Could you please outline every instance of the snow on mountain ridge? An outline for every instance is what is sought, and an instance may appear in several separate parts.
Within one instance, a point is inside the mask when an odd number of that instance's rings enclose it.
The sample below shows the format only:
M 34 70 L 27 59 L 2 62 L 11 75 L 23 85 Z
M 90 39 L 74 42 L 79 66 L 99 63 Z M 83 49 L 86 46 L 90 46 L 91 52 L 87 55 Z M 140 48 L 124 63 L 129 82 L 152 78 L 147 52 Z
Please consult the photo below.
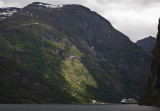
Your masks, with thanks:
M 0 13 L 0 15 L 10 16 L 14 13 L 18 11 L 14 10 L 12 11 L 8 11 Z
M 13 13 L 18 12 L 18 10 L 21 8 L 8 7 L 4 8 L 0 8 L 0 20 L 5 19 L 7 17 L 12 15 Z
M 61 8 L 65 5 L 57 5 L 45 4 L 39 3 L 38 5 L 47 7 L 48 8 Z

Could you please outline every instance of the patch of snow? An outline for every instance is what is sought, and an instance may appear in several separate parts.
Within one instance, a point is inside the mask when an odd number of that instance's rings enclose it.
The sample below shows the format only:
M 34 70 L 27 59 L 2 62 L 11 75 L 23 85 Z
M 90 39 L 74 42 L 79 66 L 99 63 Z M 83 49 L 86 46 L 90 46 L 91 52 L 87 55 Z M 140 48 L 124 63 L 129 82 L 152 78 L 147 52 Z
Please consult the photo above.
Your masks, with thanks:
M 0 20 L 2 20 L 6 18 L 7 17 L 0 17 Z
M 48 8 L 61 8 L 65 5 L 44 5 Z
M 0 15 L 9 16 L 10 16 L 14 13 L 18 11 L 15 10 L 13 11 L 4 12 L 0 13 Z
M 37 4 L 43 6 L 44 6 L 44 4 L 40 3 L 41 4 Z
M 14 9 L 13 7 L 13 9 L 9 7 L 5 8 L 0 8 L 3 9 L 0 13 L 0 20 L 7 18 L 7 17 L 12 15 L 13 13 L 18 12 L 17 10 L 19 9 Z
M 21 26 L 26 26 L 35 24 L 36 25 L 40 23 L 29 23 L 27 24 L 21 24 Z
M 1 17 L 1 19 L 5 19 L 7 17 Z
M 6 15 L 8 13 L 4 12 L 2 13 L 0 13 L 0 15 Z
M 40 4 L 37 5 L 48 7 L 46 8 L 61 8 L 65 5 L 57 5 L 45 4 L 40 3 Z

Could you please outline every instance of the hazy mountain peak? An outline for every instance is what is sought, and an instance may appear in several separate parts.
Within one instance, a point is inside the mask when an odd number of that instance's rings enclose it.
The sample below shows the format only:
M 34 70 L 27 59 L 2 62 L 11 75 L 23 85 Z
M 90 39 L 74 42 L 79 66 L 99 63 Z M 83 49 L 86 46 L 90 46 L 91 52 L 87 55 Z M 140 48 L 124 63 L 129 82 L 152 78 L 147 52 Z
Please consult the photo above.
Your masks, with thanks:
M 148 37 L 147 37 L 143 39 L 137 41 L 136 44 L 142 48 L 147 54 L 152 55 L 151 52 L 153 49 L 155 45 L 156 39 L 155 37 L 150 36 Z

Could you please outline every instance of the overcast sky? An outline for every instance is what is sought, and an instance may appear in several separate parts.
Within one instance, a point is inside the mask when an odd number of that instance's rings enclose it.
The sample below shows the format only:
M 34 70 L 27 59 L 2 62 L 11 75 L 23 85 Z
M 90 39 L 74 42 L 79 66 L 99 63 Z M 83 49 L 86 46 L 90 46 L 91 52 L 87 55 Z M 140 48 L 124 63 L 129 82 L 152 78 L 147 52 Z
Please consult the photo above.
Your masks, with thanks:
M 111 23 L 116 29 L 120 31 L 126 35 L 134 42 L 140 39 L 150 36 L 156 36 L 157 32 L 158 18 L 159 20 L 160 14 L 160 0 L 0 0 L 0 7 L 9 7 L 13 6 L 17 7 L 21 7 L 21 8 L 33 2 L 39 1 L 41 2 L 53 4 L 57 5 L 58 4 L 80 4 L 89 8 L 93 11 L 97 12 L 111 22 Z

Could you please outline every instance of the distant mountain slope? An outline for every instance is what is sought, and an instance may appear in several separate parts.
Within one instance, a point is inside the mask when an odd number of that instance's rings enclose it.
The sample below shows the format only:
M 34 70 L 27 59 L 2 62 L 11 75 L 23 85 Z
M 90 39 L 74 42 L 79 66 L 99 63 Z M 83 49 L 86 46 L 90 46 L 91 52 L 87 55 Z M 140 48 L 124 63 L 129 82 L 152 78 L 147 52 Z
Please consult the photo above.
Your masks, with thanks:
M 155 37 L 150 36 L 141 40 L 139 40 L 135 43 L 142 48 L 147 54 L 152 55 L 151 52 L 153 49 L 155 45 L 156 39 Z
M 12 16 L 0 21 L 0 54 L 11 58 L 24 66 L 26 70 L 33 71 L 34 74 L 38 76 L 48 87 L 43 89 L 44 85 L 36 82 L 38 86 L 49 93 L 35 93 L 37 89 L 31 89 L 31 87 L 25 87 L 25 91 L 21 93 L 22 92 L 13 93 L 16 95 L 27 94 L 31 97 L 26 99 L 28 101 L 38 103 L 48 102 L 49 103 L 89 103 L 93 100 L 108 102 L 119 102 L 122 98 L 129 97 L 138 99 L 143 94 L 148 76 L 149 69 L 150 67 L 151 57 L 146 54 L 140 47 L 130 41 L 128 37 L 115 29 L 110 22 L 105 19 L 101 16 L 87 8 L 79 5 L 59 5 L 57 6 L 38 2 L 34 2 L 15 13 Z M 12 89 L 23 90 L 21 86 L 16 86 Z M 23 96 L 19 101 L 25 103 Z M 6 98 L 11 99 L 6 94 Z M 22 82 L 23 78 L 19 77 Z M 8 73 L 8 75 L 12 75 L 12 73 Z M 1 102 L 4 99 L 0 98 Z M 4 82 L 8 80 L 5 78 Z
M 160 49 L 160 21 L 159 19 L 158 31 L 156 43 L 153 51 L 153 57 L 154 55 L 152 62 L 150 77 L 148 81 L 147 91 L 146 92 L 145 96 L 141 99 L 140 104 L 147 105 L 153 105 L 160 106 L 160 51 L 159 53 Z

